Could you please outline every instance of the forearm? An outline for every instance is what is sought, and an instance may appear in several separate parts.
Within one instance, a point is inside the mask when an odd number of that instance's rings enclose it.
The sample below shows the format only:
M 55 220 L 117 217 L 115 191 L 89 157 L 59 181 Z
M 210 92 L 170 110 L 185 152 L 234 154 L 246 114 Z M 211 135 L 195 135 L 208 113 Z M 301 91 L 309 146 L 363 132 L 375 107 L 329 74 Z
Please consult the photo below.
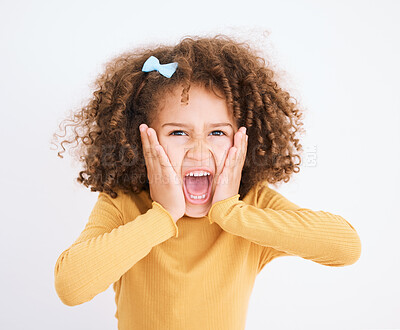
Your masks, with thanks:
M 171 218 L 158 206 L 154 206 L 144 214 L 139 216 L 135 219 L 110 231 L 84 241 L 74 243 L 71 247 L 62 253 L 56 263 L 54 272 L 56 291 L 63 303 L 70 305 L 77 305 L 90 300 L 99 293 L 104 291 L 127 271 L 150 252 L 153 246 L 161 243 L 177 234 Z
M 311 210 L 303 208 L 295 210 L 274 210 L 270 208 L 259 208 L 238 200 L 239 194 L 224 201 L 214 204 L 209 213 L 210 222 L 214 221 L 229 233 L 243 237 L 257 244 L 270 247 L 288 254 L 298 256 L 326 265 L 349 265 L 358 260 L 361 252 L 361 243 L 358 235 L 354 228 L 342 217 L 328 212 Z

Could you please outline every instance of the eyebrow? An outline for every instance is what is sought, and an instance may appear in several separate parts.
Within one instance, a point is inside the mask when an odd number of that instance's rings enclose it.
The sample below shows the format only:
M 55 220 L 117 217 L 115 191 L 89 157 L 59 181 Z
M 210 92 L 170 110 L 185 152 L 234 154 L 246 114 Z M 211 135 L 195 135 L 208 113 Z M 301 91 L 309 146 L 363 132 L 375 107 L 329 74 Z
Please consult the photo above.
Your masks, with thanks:
M 173 123 L 166 123 L 162 125 L 162 127 L 167 126 L 175 126 L 184 127 L 188 127 L 190 126 L 184 123 L 177 123 L 171 122 Z M 209 127 L 213 127 L 230 126 L 233 130 L 233 126 L 229 123 L 212 123 L 208 124 Z

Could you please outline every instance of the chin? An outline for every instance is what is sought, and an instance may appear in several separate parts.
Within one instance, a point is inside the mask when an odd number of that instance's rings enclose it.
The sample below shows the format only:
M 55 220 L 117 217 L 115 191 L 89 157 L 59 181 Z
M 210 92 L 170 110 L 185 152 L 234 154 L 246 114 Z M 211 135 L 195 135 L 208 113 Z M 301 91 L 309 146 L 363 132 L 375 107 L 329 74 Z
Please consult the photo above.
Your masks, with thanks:
M 186 211 L 184 215 L 192 218 L 201 218 L 207 216 L 208 212 L 210 208 L 209 206 L 206 210 L 198 211 L 194 210 Z

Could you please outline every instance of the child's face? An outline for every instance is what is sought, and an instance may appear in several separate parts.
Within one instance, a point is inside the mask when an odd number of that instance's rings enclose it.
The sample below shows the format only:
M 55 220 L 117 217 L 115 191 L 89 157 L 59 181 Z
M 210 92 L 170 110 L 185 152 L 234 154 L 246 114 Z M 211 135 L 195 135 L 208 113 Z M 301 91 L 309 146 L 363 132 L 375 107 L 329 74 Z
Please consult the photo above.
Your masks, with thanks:
M 157 133 L 158 140 L 166 152 L 173 168 L 182 179 L 186 205 L 186 215 L 190 217 L 205 217 L 211 207 L 212 198 L 216 187 L 216 176 L 221 173 L 229 150 L 233 145 L 233 138 L 238 128 L 225 100 L 218 97 L 202 87 L 192 85 L 189 92 L 189 105 L 181 105 L 181 95 L 182 89 L 175 89 L 174 93 L 165 96 L 159 112 L 156 117 L 150 125 Z M 190 185 L 189 180 L 184 178 L 187 173 L 192 172 L 200 168 L 205 171 L 210 171 L 212 180 L 211 186 L 201 184 L 194 180 L 195 185 Z M 202 196 L 206 195 L 204 199 L 194 199 L 190 195 Z

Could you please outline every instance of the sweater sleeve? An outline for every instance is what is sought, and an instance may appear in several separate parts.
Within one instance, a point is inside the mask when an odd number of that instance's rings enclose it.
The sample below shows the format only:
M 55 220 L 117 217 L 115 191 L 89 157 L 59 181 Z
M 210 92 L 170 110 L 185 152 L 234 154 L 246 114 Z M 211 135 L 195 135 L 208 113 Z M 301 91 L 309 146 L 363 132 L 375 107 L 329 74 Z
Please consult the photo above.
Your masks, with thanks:
M 259 267 L 260 271 L 264 265 L 277 256 L 288 255 L 298 256 L 328 266 L 340 266 L 351 265 L 359 259 L 361 252 L 361 244 L 359 236 L 353 226 L 342 217 L 328 212 L 311 210 L 306 208 L 301 208 L 288 200 L 279 193 L 266 186 L 258 193 L 257 206 L 249 205 L 239 199 L 239 194 L 213 204 L 209 211 L 208 216 L 210 223 L 215 222 L 224 230 L 234 235 L 240 236 L 253 242 L 263 247 Z
M 178 228 L 169 213 L 159 203 L 152 201 L 152 207 L 146 213 L 140 214 L 134 219 L 124 224 L 120 197 L 113 199 L 107 194 L 100 192 L 96 203 L 89 217 L 89 221 L 76 241 L 58 257 L 54 271 L 56 292 L 63 303 L 70 306 L 81 304 L 90 300 L 98 294 L 104 291 L 140 260 L 150 252 L 153 246 L 161 243 L 174 236 L 178 237 Z

